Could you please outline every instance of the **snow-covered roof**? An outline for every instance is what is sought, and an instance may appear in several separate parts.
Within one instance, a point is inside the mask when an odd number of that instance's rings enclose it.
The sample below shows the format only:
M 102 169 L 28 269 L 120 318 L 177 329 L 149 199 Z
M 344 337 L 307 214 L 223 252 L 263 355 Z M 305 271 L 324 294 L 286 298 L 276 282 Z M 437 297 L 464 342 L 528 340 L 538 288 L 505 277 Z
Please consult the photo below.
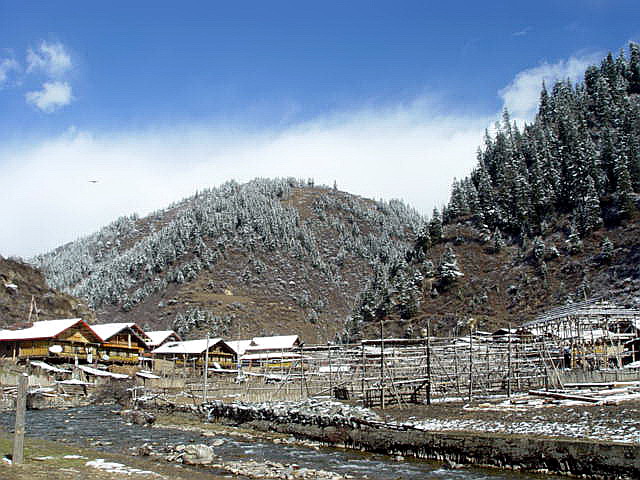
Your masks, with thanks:
M 54 337 L 81 322 L 93 333 L 98 337 L 100 336 L 87 324 L 79 317 L 74 319 L 68 319 L 50 320 L 34 322 L 32 326 L 28 328 L 17 330 L 0 330 L 0 341 L 23 340 L 45 339 Z
M 130 378 L 129 375 L 124 374 L 120 374 L 94 368 L 82 365 L 79 365 L 78 368 L 88 374 L 98 376 L 115 378 L 116 379 L 126 379 Z
M 136 323 L 131 322 L 129 323 L 109 323 L 105 324 L 93 325 L 92 328 L 104 342 L 127 328 L 132 328 Z
M 64 369 L 53 366 L 46 363 L 42 361 L 32 360 L 29 363 L 33 366 L 38 367 L 44 369 L 42 370 L 51 371 L 57 373 L 71 373 L 71 370 Z
M 518 329 L 514 328 L 509 329 L 509 328 L 504 327 L 506 328 L 501 328 L 492 333 L 493 336 L 498 336 L 502 335 L 515 334 L 518 332 Z
M 287 350 L 293 348 L 299 340 L 298 335 L 288 335 L 284 336 L 256 337 L 252 339 L 251 345 L 246 348 L 247 352 L 251 351 L 274 350 Z
M 159 346 L 168 338 L 173 334 L 180 338 L 176 332 L 172 330 L 164 330 L 162 331 L 151 331 L 145 332 L 147 336 L 151 341 L 146 344 L 150 347 Z
M 251 344 L 253 340 L 235 340 L 233 341 L 226 341 L 227 345 L 238 355 L 240 356 L 244 354 L 246 350 Z
M 224 343 L 221 338 L 211 338 L 209 339 L 202 339 L 178 342 L 170 342 L 163 345 L 152 351 L 151 353 L 156 354 L 203 354 L 207 348 L 207 341 L 210 348 L 215 346 L 221 342 Z
M 260 353 L 246 354 L 241 357 L 241 360 L 272 360 L 276 359 L 279 360 L 302 359 L 311 359 L 312 357 L 302 355 L 297 353 L 289 352 L 264 352 Z

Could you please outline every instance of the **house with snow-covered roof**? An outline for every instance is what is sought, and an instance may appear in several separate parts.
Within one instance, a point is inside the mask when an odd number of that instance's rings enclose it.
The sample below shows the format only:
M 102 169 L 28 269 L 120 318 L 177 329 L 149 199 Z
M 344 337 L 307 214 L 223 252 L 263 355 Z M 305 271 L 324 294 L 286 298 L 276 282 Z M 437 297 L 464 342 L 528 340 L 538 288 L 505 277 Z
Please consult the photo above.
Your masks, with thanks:
M 253 338 L 249 346 L 246 347 L 245 354 L 268 353 L 274 353 L 290 351 L 299 347 L 300 345 L 300 340 L 298 335 L 282 335 L 280 336 L 258 337 Z
M 238 358 L 245 354 L 246 349 L 252 344 L 252 340 L 233 340 L 231 341 L 226 341 L 227 345 L 232 348 Z
M 101 337 L 102 341 L 101 345 L 98 351 L 100 361 L 111 363 L 137 364 L 142 356 L 150 339 L 138 325 L 129 321 L 128 323 L 111 323 L 95 325 L 91 328 Z
M 243 365 L 249 367 L 264 366 L 276 368 L 291 366 L 293 362 L 306 358 L 295 350 L 302 346 L 298 335 L 283 335 L 285 336 L 254 337 L 249 345 L 244 349 L 244 353 L 239 357 Z
M 79 318 L 73 319 L 64 319 L 40 321 L 34 322 L 21 329 L 8 329 L 0 330 L 0 356 L 12 358 L 17 360 L 28 359 L 47 359 L 51 361 L 59 361 L 92 363 L 97 357 L 98 349 L 102 341 L 101 337 L 83 320 Z
M 206 360 L 213 367 L 216 363 L 222 368 L 232 368 L 235 364 L 236 358 L 234 350 L 227 345 L 227 343 L 220 338 L 211 338 L 207 339 L 203 339 L 175 342 L 167 342 L 151 352 L 154 358 L 172 361 L 175 365 L 179 365 L 195 367 L 204 367 Z
M 171 330 L 164 330 L 160 331 L 147 331 L 145 332 L 150 341 L 146 343 L 149 350 L 153 350 L 161 346 L 166 343 L 171 342 L 179 342 L 183 340 L 175 331 Z

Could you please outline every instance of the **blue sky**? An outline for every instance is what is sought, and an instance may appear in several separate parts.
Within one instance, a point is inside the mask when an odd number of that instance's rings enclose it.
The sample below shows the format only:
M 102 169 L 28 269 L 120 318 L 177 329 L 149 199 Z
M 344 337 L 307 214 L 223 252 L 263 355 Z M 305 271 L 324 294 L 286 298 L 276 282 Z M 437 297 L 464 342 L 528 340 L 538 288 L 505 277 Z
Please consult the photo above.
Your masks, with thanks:
M 640 1 L 602 0 L 518 2 L 332 1 L 158 2 L 0 1 L 0 189 L 20 203 L 12 213 L 0 212 L 0 220 L 11 227 L 0 232 L 0 254 L 27 256 L 76 238 L 125 213 L 151 211 L 207 185 L 216 185 L 232 177 L 242 181 L 258 176 L 301 176 L 329 184 L 336 180 L 340 188 L 375 198 L 403 198 L 425 213 L 445 200 L 452 177 L 464 175 L 473 164 L 482 133 L 506 104 L 518 119 L 531 119 L 541 80 L 562 77 L 578 78 L 587 64 L 640 38 Z

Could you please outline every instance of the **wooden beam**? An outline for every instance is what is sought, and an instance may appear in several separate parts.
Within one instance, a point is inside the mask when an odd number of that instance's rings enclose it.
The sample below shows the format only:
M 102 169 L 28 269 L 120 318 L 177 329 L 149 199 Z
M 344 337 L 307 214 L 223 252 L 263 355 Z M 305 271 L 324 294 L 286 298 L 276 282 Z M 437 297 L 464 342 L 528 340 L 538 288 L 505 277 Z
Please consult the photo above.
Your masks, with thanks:
M 531 395 L 566 400 L 573 400 L 594 403 L 600 402 L 602 400 L 597 398 L 581 395 L 570 394 L 558 392 L 535 390 L 530 390 L 528 393 Z

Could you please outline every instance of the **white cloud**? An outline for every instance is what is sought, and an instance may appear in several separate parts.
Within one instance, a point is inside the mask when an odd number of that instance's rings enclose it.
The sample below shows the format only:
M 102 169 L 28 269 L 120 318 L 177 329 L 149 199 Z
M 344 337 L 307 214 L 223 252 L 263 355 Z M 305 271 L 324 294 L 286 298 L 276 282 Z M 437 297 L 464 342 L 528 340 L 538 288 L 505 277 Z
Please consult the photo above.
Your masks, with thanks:
M 552 87 L 556 80 L 562 80 L 569 79 L 575 82 L 582 79 L 582 75 L 588 66 L 597 62 L 603 56 L 599 54 L 587 54 L 589 55 L 576 56 L 552 64 L 544 63 L 536 67 L 522 71 L 516 75 L 513 81 L 499 93 L 504 102 L 504 106 L 509 110 L 512 118 L 522 121 L 533 121 L 538 106 L 541 87 L 544 80 L 548 88 Z
M 49 43 L 42 41 L 40 45 L 36 50 L 28 49 L 27 54 L 27 72 L 44 71 L 48 76 L 58 78 L 72 68 L 72 64 L 71 57 L 62 43 Z
M 54 81 L 56 82 L 47 82 L 43 84 L 42 90 L 38 91 L 27 92 L 25 96 L 27 102 L 32 104 L 45 113 L 51 113 L 56 110 L 71 103 L 72 99 L 73 99 L 71 86 L 66 82 Z
M 3 227 L 0 231 L 0 254 L 27 256 L 50 249 L 96 230 L 121 215 L 137 212 L 145 214 L 193 193 L 198 189 L 214 186 L 233 178 L 242 182 L 257 177 L 292 176 L 302 178 L 314 177 L 317 183 L 332 184 L 335 179 L 340 189 L 372 198 L 401 198 L 426 213 L 447 200 L 452 177 L 466 175 L 475 162 L 475 151 L 485 127 L 492 119 L 447 115 L 432 106 L 418 103 L 403 107 L 367 110 L 321 118 L 280 131 L 247 132 L 241 129 L 217 129 L 210 125 L 154 130 L 128 134 L 104 135 L 73 131 L 17 152 L 13 149 L 0 150 L 0 189 L 8 202 L 1 214 Z
M 9 78 L 9 74 L 13 71 L 15 72 L 20 70 L 20 66 L 18 62 L 11 58 L 0 59 L 0 89 L 7 83 Z
M 232 178 L 242 182 L 258 177 L 294 176 L 300 178 L 313 177 L 317 183 L 331 184 L 336 181 L 340 189 L 371 198 L 400 198 L 425 213 L 447 201 L 452 178 L 466 176 L 476 163 L 476 149 L 481 142 L 485 128 L 497 119 L 499 115 L 467 115 L 445 112 L 444 106 L 422 100 L 394 107 L 365 109 L 327 116 L 279 130 L 269 129 L 257 132 L 235 127 L 222 128 L 215 124 L 180 126 L 108 134 L 71 129 L 64 135 L 21 148 L 0 147 L 0 188 L 6 203 L 0 211 L 0 254 L 28 256 L 48 250 L 98 229 L 119 216 L 136 212 L 143 215 L 204 188 L 215 186 Z M 500 94 L 513 116 L 530 120 L 535 110 L 542 81 L 568 77 L 576 79 L 594 58 L 576 56 L 564 62 L 542 65 L 519 73 Z

